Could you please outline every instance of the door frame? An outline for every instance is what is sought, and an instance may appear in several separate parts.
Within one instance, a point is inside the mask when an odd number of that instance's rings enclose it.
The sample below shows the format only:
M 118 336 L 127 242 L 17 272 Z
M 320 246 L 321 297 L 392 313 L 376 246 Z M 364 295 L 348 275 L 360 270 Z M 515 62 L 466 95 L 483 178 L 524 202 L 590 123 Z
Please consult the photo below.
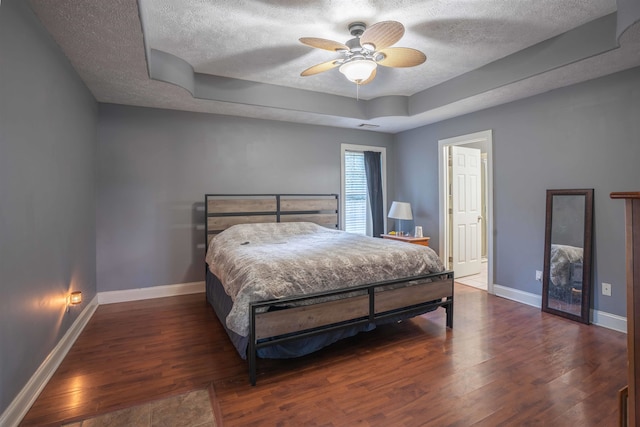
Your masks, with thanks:
M 494 294 L 494 265 L 495 261 L 494 244 L 494 223 L 493 212 L 494 208 L 493 187 L 493 144 L 492 129 L 445 139 L 438 141 L 438 168 L 439 176 L 438 180 L 439 196 L 439 252 L 444 264 L 449 266 L 449 248 L 451 244 L 449 240 L 450 228 L 449 216 L 446 211 L 447 209 L 448 189 L 450 185 L 448 173 L 449 164 L 447 152 L 449 146 L 460 145 L 482 142 L 486 142 L 487 166 L 487 218 L 485 219 L 487 228 L 487 262 L 488 266 L 487 289 L 488 294 Z

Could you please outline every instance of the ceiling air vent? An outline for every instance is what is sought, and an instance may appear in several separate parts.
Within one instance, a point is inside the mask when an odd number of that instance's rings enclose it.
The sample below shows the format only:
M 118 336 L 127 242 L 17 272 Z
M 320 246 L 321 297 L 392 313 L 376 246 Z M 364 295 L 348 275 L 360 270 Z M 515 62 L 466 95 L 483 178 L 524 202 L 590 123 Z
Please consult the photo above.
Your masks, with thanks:
M 367 129 L 374 129 L 380 127 L 379 125 L 363 123 L 357 126 L 358 128 Z

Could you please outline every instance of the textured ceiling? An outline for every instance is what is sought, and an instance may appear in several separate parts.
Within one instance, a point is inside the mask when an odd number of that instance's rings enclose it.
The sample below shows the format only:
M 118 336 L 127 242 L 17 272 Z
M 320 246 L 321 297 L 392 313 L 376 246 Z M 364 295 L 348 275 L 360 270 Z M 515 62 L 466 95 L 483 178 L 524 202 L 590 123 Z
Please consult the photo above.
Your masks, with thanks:
M 582 40 L 592 47 L 595 43 L 580 36 L 562 38 L 564 33 L 584 26 L 586 35 L 595 33 L 585 26 L 616 11 L 616 0 L 500 0 L 352 1 L 348 2 L 300 0 L 295 1 L 111 0 L 30 0 L 30 4 L 98 101 L 356 128 L 363 121 L 379 125 L 378 131 L 397 132 L 640 65 L 640 32 L 636 23 L 618 42 L 613 36 L 599 51 L 584 50 L 583 57 L 574 57 Z M 380 67 L 375 81 L 359 89 L 360 102 L 355 100 L 357 88 L 335 69 L 315 76 L 300 77 L 300 72 L 312 65 L 337 58 L 332 52 L 307 47 L 298 42 L 299 37 L 318 37 L 344 42 L 351 38 L 347 29 L 349 22 L 362 21 L 369 25 L 384 20 L 397 20 L 406 26 L 405 36 L 394 46 L 413 47 L 426 53 L 428 60 L 418 67 L 398 69 Z M 165 53 L 181 61 L 190 72 L 158 80 L 152 79 L 155 53 Z M 220 96 L 220 92 L 239 79 L 243 83 L 241 96 Z M 202 91 L 202 75 L 230 78 L 212 82 L 213 86 Z M 195 77 L 196 85 L 189 86 L 181 83 Z M 521 53 L 526 48 L 535 49 L 530 57 Z M 393 109 L 381 102 L 393 98 Z M 513 74 L 495 71 L 513 68 Z M 555 54 L 553 61 L 546 60 L 552 50 Z M 565 61 L 560 47 L 568 51 Z M 537 44 L 555 37 L 549 44 Z M 345 104 L 344 110 L 331 107 Z M 324 109 L 313 105 L 328 104 Z
M 348 29 L 349 22 L 360 21 L 370 24 L 386 20 L 400 21 L 405 27 L 405 35 L 396 45 L 421 49 L 429 59 L 424 65 L 406 69 L 381 68 L 375 84 L 363 86 L 359 92 L 363 99 L 388 95 L 410 95 L 595 19 L 615 11 L 615 1 L 555 0 L 520 1 L 506 0 L 480 1 L 439 0 L 415 1 L 274 1 L 225 1 L 205 2 L 197 0 L 140 0 L 145 13 L 145 37 L 150 47 L 184 58 L 198 72 L 337 94 L 355 94 L 355 87 L 336 70 L 309 77 L 299 77 L 300 72 L 312 65 L 336 58 L 331 52 L 310 48 L 298 42 L 299 37 L 318 37 L 344 42 L 351 38 Z

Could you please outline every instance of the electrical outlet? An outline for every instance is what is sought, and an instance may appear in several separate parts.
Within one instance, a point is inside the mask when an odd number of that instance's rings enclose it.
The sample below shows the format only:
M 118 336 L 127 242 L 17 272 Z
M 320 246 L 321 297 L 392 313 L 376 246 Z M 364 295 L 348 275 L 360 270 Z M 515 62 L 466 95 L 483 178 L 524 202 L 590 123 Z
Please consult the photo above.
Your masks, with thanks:
M 607 296 L 611 296 L 612 289 L 612 285 L 608 283 L 604 283 L 603 281 L 602 286 L 602 294 Z
M 542 271 L 536 270 L 536 272 L 535 277 L 537 281 L 542 281 Z

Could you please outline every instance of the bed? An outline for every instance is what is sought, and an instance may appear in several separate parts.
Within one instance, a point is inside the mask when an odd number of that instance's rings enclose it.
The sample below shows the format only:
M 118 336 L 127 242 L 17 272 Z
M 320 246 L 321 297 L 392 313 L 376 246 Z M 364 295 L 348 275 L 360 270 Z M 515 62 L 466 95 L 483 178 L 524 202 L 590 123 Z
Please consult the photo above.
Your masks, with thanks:
M 443 307 L 446 311 L 446 326 L 453 327 L 453 273 L 444 269 L 437 255 L 428 247 L 356 235 L 338 230 L 338 195 L 222 195 L 206 194 L 205 202 L 207 250 L 206 257 L 206 297 L 241 357 L 249 360 L 250 383 L 255 386 L 257 358 L 287 358 L 303 356 L 359 332 L 373 330 L 377 325 L 403 320 Z

